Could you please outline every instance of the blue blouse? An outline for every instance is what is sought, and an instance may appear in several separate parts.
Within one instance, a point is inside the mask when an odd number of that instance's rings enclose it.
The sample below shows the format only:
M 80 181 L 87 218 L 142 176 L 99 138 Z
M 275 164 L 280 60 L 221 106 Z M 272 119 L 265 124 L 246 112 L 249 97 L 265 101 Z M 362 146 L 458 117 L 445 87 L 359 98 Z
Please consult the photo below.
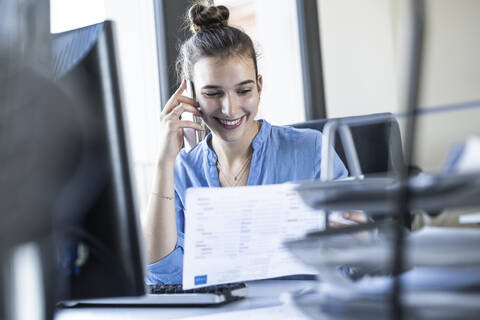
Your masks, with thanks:
M 256 185 L 277 184 L 294 181 L 319 179 L 320 173 L 322 135 L 320 131 L 309 129 L 300 129 L 284 126 L 273 126 L 264 120 L 259 120 L 261 127 L 258 133 L 252 142 L 253 152 L 251 165 L 248 180 L 248 185 Z M 182 149 L 176 159 L 174 172 L 175 190 L 175 200 L 176 220 L 178 237 L 175 250 L 167 256 L 159 261 L 148 266 L 147 283 L 182 283 L 184 234 L 184 213 L 186 190 L 191 187 L 220 187 L 217 168 L 217 156 L 207 143 L 211 137 L 210 133 L 205 139 L 189 152 Z M 346 177 L 348 172 L 339 157 L 335 154 L 334 169 L 334 179 Z

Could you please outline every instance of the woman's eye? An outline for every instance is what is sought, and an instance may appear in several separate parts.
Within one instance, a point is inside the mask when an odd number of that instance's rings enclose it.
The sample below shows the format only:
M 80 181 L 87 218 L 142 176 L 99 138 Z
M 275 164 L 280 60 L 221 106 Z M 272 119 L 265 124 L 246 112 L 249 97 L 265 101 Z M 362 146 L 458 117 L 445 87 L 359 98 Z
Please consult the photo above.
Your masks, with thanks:
M 204 92 L 203 94 L 207 97 L 217 97 L 221 96 L 221 92 Z
M 250 91 L 251 93 L 251 89 L 243 89 L 241 90 L 240 91 L 239 89 L 238 94 L 244 95 L 249 93 Z

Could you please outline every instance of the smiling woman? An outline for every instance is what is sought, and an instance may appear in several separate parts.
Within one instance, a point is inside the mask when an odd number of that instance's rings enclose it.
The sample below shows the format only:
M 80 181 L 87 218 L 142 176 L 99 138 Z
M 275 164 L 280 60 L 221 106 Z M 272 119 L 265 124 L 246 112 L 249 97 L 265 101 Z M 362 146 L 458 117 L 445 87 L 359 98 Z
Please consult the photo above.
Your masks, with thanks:
M 244 140 L 252 140 L 258 131 L 258 126 L 254 119 L 258 111 L 262 84 L 261 74 L 256 77 L 252 60 L 237 56 L 233 56 L 229 58 L 203 58 L 196 63 L 194 69 L 196 76 L 194 80 L 195 87 L 200 89 L 197 98 L 200 104 L 204 121 L 214 133 L 212 141 L 214 148 L 222 141 L 235 142 L 240 142 L 244 136 L 250 138 Z
M 313 130 L 305 130 L 270 125 L 266 120 L 256 120 L 263 84 L 262 76 L 258 73 L 256 55 L 251 39 L 243 31 L 228 25 L 229 11 L 225 6 L 206 6 L 197 3 L 189 9 L 189 21 L 193 34 L 182 46 L 179 60 L 179 69 L 183 82 L 164 107 L 160 118 L 160 152 L 158 156 L 156 173 L 143 227 L 148 257 L 150 264 L 147 280 L 151 283 L 182 283 L 183 246 L 185 214 L 185 197 L 187 188 L 275 184 L 293 181 L 315 179 L 320 177 L 321 132 Z M 185 128 L 203 130 L 199 123 L 180 119 L 183 112 L 189 112 L 201 118 L 212 132 L 189 152 L 181 149 Z M 334 178 L 345 177 L 348 173 L 337 155 L 334 162 Z M 187 80 L 192 82 L 197 100 L 181 95 L 186 89 Z

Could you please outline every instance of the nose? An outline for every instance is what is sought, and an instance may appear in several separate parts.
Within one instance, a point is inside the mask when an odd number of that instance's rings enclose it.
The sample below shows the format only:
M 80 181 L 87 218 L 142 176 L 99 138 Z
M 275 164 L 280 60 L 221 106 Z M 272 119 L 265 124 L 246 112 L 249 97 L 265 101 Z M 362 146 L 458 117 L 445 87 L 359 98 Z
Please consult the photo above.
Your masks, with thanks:
M 222 112 L 225 116 L 229 117 L 233 117 L 234 116 L 239 104 L 238 103 L 237 99 L 231 94 L 229 93 L 224 96 L 224 98 L 222 102 Z

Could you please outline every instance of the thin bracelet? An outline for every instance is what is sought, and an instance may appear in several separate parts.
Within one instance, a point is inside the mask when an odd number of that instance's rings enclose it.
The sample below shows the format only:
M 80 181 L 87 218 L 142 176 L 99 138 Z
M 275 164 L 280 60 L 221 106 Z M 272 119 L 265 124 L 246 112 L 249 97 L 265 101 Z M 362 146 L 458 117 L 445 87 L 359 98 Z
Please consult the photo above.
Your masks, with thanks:
M 172 200 L 175 198 L 168 196 L 163 195 L 153 192 L 152 193 L 152 194 L 160 198 L 166 199 L 168 200 Z

